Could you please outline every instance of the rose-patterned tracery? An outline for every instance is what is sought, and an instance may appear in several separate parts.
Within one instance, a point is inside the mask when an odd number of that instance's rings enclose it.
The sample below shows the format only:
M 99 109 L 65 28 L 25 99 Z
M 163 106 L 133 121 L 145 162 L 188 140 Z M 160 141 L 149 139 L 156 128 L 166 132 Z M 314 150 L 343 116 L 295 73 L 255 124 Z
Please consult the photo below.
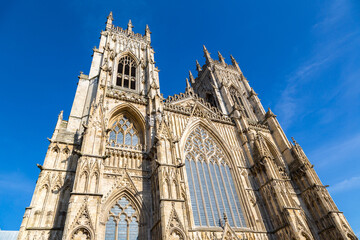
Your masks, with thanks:
M 234 182 L 227 162 L 227 158 L 223 151 L 206 130 L 202 129 L 201 127 L 197 127 L 190 135 L 187 140 L 185 146 L 185 163 L 190 193 L 194 222 L 196 226 L 221 226 L 221 221 L 225 214 L 230 225 L 236 227 L 245 227 L 245 223 L 241 206 Z

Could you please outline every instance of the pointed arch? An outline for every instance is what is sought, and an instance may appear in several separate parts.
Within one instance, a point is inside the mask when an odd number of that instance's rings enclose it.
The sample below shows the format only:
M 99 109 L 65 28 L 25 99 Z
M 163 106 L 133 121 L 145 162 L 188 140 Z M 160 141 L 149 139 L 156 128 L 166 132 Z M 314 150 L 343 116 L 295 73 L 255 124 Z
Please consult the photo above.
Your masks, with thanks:
M 145 216 L 146 212 L 143 205 L 141 200 L 135 195 L 133 191 L 125 187 L 124 187 L 113 193 L 103 206 L 105 210 L 103 216 L 100 217 L 100 221 L 105 225 L 104 238 L 105 240 L 110 239 L 114 239 L 115 234 L 119 237 L 129 239 L 142 239 L 141 237 L 144 231 L 143 229 L 147 222 L 147 216 Z
M 260 132 L 257 133 L 262 136 L 267 144 L 270 151 L 274 158 L 279 158 L 281 155 L 277 147 L 267 136 Z
M 93 193 L 97 193 L 98 191 L 98 186 L 99 176 L 98 172 L 93 172 L 90 179 L 90 187 L 89 192 Z
M 78 239 L 80 239 L 89 240 L 93 240 L 94 238 L 94 234 L 92 230 L 87 226 L 79 226 L 75 228 L 69 236 L 68 240 L 74 240 L 78 238 L 75 237 L 79 236 L 83 237 Z
M 87 170 L 86 170 L 82 171 L 82 172 L 78 181 L 77 190 L 80 192 L 84 192 L 85 194 L 88 190 L 88 184 L 89 174 Z
M 122 52 L 120 55 L 119 53 L 119 58 L 117 59 L 120 59 L 124 57 L 124 56 L 128 56 L 132 57 L 135 61 L 138 67 L 139 63 L 140 65 L 140 61 L 135 55 L 135 54 L 130 51 L 126 51 Z
M 123 53 L 119 55 L 117 62 L 116 69 L 117 72 L 116 77 L 116 86 L 118 86 L 127 89 L 136 90 L 138 89 L 137 85 L 139 77 L 138 77 L 140 69 L 139 66 L 139 61 L 135 55 L 131 52 L 128 51 Z
M 144 223 L 148 218 L 148 214 L 146 208 L 143 204 L 143 201 L 135 191 L 127 187 L 123 187 L 116 190 L 111 194 L 103 205 L 103 213 L 100 219 L 101 222 L 106 223 L 108 217 L 108 213 L 112 207 L 116 204 L 117 201 L 123 197 L 126 197 L 134 206 L 139 213 L 139 220 Z
M 212 137 L 225 153 L 226 157 L 229 161 L 228 163 L 231 168 L 236 168 L 234 158 L 235 158 L 231 151 L 227 145 L 225 139 L 221 137 L 221 134 L 215 129 L 217 129 L 213 124 L 212 122 L 207 120 L 208 119 L 196 119 L 196 120 L 189 124 L 189 125 L 184 131 L 181 137 L 180 142 L 180 147 L 182 155 L 183 153 L 184 153 L 186 141 L 192 132 L 198 127 L 200 127 L 206 130 L 209 134 Z M 181 156 L 183 160 L 186 156 Z
M 243 214 L 243 208 L 240 203 L 239 190 L 235 186 L 236 180 L 235 179 L 236 166 L 231 156 L 230 152 L 225 145 L 225 141 L 211 129 L 200 121 L 189 130 L 182 142 L 182 153 L 184 156 L 186 170 L 185 172 L 188 179 L 190 197 L 195 226 L 208 227 L 212 227 L 221 226 L 220 222 L 224 214 L 228 215 L 229 225 L 236 227 L 244 227 L 246 226 Z
M 145 130 L 145 119 L 143 115 L 133 104 L 129 103 L 123 103 L 119 105 L 118 105 L 111 110 L 107 115 L 107 119 L 109 119 L 109 120 L 107 124 L 108 128 L 109 128 L 114 121 L 115 121 L 117 116 L 122 113 L 127 113 L 134 121 L 136 125 L 135 125 L 142 133 L 143 134 Z

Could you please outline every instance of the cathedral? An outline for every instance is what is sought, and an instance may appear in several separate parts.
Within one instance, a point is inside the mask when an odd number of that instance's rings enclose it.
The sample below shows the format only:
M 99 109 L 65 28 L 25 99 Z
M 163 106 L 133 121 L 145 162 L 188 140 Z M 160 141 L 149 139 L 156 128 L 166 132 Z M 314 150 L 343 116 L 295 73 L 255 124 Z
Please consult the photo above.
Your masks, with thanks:
M 299 144 L 293 139 L 289 142 L 274 113 L 269 109 L 265 111 L 256 93 L 244 76 L 235 58 L 231 56 L 231 64 L 226 63 L 220 52 L 217 60 L 212 57 L 204 45 L 205 65 L 196 62 L 197 77 L 190 72 L 185 91 L 165 99 L 160 91 L 158 68 L 155 66 L 154 51 L 151 45 L 151 31 L 147 25 L 144 34 L 135 33 L 130 20 L 126 29 L 113 25 L 113 16 L 110 12 L 98 47 L 94 47 L 91 66 L 88 75 L 80 73 L 77 89 L 68 121 L 63 118 L 63 111 L 59 114 L 43 165 L 38 165 L 40 172 L 30 206 L 26 208 L 17 240 L 43 240 L 48 239 L 77 240 L 187 240 L 321 240 L 358 239 L 343 214 L 337 207 Z

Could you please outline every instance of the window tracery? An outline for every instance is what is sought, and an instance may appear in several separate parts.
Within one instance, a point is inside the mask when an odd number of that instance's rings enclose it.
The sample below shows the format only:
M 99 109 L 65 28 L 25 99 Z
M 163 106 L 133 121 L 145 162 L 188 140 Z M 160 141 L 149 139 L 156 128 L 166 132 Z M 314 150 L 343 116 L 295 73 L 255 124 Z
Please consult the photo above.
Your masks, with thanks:
M 136 89 L 136 63 L 134 59 L 129 56 L 125 56 L 120 59 L 118 66 L 118 71 L 117 76 L 116 85 L 124 88 L 128 88 L 134 90 Z
M 108 143 L 108 146 L 115 147 L 124 148 L 128 149 L 141 150 L 141 146 L 139 137 L 141 137 L 139 133 L 136 129 L 133 123 L 128 117 L 124 115 L 120 115 L 116 121 L 113 124 L 110 131 Z
M 90 240 L 91 238 L 90 232 L 88 230 L 84 228 L 81 228 L 77 230 L 76 231 L 73 235 L 71 239 L 72 240 Z
M 230 94 L 232 98 L 234 104 L 235 106 L 235 103 L 242 108 L 241 111 L 245 113 L 246 117 L 249 118 L 249 115 L 245 107 L 245 105 L 242 99 L 241 95 L 237 90 L 232 87 L 230 90 Z
M 197 127 L 190 135 L 187 140 L 185 146 L 185 165 L 187 174 L 194 220 L 195 226 L 221 226 L 221 220 L 224 214 L 227 216 L 229 224 L 234 227 L 246 227 L 239 199 L 229 167 L 226 162 L 226 157 L 223 151 L 209 134 L 203 128 Z
M 128 200 L 126 197 L 122 197 L 112 208 L 109 213 L 107 224 L 106 222 L 105 240 L 137 240 L 139 235 L 139 225 L 138 221 L 139 217 L 139 213 Z

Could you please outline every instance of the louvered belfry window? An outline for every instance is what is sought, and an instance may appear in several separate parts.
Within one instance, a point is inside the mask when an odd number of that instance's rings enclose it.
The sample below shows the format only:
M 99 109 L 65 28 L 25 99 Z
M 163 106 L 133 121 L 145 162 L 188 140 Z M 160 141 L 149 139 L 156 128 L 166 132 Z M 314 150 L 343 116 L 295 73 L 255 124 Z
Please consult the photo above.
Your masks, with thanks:
M 135 90 L 136 88 L 136 65 L 135 61 L 132 57 L 128 56 L 125 56 L 120 59 L 118 66 L 118 71 L 117 76 L 116 85 L 121 87 L 130 89 Z
M 138 213 L 126 197 L 122 197 L 112 208 L 109 213 L 108 220 L 106 224 L 105 236 L 105 240 L 138 240 L 139 232 Z
M 205 227 L 221 226 L 221 219 L 226 215 L 230 225 L 234 227 L 246 227 L 238 195 L 230 169 L 227 163 L 227 158 L 223 151 L 206 130 L 198 127 L 189 135 L 185 147 L 185 162 L 194 220 L 195 225 Z

